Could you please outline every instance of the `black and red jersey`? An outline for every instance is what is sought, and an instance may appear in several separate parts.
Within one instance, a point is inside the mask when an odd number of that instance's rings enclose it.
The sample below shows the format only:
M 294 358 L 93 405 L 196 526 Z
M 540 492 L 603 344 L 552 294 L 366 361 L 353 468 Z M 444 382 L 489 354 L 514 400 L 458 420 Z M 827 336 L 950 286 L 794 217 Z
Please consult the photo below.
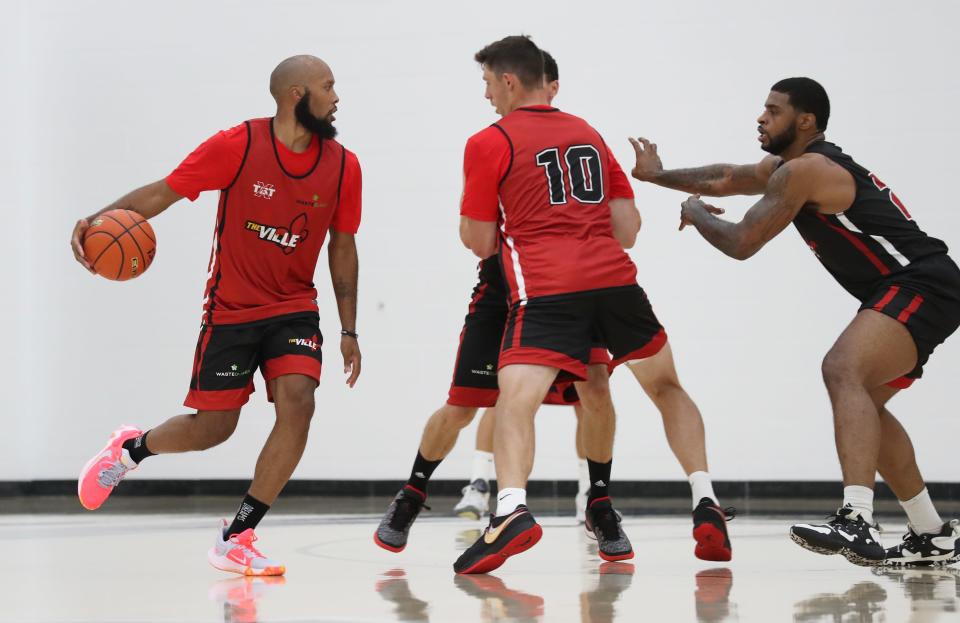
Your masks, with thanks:
M 847 291 L 862 301 L 870 297 L 881 282 L 904 273 L 910 273 L 913 264 L 926 257 L 947 253 L 948 249 L 944 242 L 923 232 L 895 193 L 873 173 L 858 164 L 837 146 L 825 141 L 819 141 L 807 146 L 806 153 L 819 153 L 842 167 L 852 175 L 856 186 L 855 199 L 849 208 L 840 213 L 829 215 L 805 208 L 800 211 L 793 222 L 802 237 L 824 266 Z
M 460 214 L 478 220 L 498 222 L 500 230 L 500 259 L 512 302 L 522 302 L 533 297 L 636 284 L 636 267 L 613 235 L 608 201 L 615 196 L 633 196 L 622 172 L 598 132 L 583 120 L 550 107 L 532 106 L 517 109 L 469 139 L 464 156 L 464 193 Z M 614 195 L 613 188 L 628 188 Z
M 215 135 L 188 157 L 166 180 L 174 191 L 193 200 L 203 190 L 221 189 L 203 308 L 205 324 L 231 324 L 252 322 L 285 314 L 318 310 L 313 280 L 318 257 L 329 227 L 345 233 L 356 233 L 360 218 L 360 171 L 356 157 L 335 141 L 315 138 L 306 152 L 299 154 L 287 149 L 274 137 L 271 118 L 253 119 L 231 130 Z

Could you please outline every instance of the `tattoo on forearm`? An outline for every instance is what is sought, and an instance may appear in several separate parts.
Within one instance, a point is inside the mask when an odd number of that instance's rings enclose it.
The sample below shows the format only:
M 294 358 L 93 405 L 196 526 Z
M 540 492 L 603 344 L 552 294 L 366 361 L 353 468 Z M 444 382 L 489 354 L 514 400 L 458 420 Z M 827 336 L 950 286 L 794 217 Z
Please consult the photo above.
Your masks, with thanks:
M 727 164 L 717 164 L 702 167 L 662 171 L 656 178 L 656 183 L 678 190 L 687 192 L 707 194 L 715 188 L 715 184 L 730 175 L 734 166 Z

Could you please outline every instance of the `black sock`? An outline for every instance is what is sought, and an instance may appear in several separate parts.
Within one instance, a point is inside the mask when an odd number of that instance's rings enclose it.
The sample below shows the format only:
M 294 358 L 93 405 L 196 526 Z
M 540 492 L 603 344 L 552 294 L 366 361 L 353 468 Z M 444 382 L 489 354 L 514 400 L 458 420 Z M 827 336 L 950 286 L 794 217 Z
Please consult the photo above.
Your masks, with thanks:
M 144 459 L 155 454 L 148 449 L 146 442 L 147 437 L 150 431 L 146 431 L 137 437 L 128 439 L 121 446 L 127 450 L 132 460 L 138 464 Z
M 442 459 L 435 461 L 430 461 L 424 458 L 419 450 L 410 476 L 406 484 L 426 494 L 427 486 L 429 480 L 437 466 L 441 463 Z
M 612 460 L 605 463 L 598 463 L 587 458 L 589 474 L 591 483 L 590 492 L 588 498 L 588 507 L 594 500 L 609 496 L 608 489 L 610 478 L 612 464 Z
M 233 521 L 224 534 L 225 538 L 235 534 L 239 534 L 248 529 L 255 529 L 258 524 L 269 510 L 270 506 L 259 501 L 248 493 L 241 504 Z

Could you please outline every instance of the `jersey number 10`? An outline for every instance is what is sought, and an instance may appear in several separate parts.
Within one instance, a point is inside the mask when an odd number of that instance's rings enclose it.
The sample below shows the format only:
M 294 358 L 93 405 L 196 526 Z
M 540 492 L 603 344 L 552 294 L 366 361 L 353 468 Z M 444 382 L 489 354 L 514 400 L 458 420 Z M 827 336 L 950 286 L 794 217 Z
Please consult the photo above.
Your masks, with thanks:
M 564 157 L 569 178 L 570 196 L 578 202 L 594 204 L 602 202 L 604 197 L 602 169 L 600 155 L 597 149 L 591 145 L 575 145 L 567 148 Z M 565 173 L 560 157 L 559 148 L 554 147 L 543 150 L 536 155 L 536 164 L 544 169 L 546 175 L 551 205 L 562 205 L 568 202 L 564 179 Z

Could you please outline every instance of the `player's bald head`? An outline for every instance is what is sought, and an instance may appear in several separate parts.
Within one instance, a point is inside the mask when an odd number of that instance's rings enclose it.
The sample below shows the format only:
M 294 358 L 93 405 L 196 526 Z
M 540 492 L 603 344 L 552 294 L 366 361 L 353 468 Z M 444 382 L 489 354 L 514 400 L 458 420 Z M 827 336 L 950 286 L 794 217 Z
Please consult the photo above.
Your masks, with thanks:
M 270 91 L 275 100 L 279 101 L 284 93 L 292 86 L 302 86 L 320 82 L 332 73 L 331 68 L 322 60 L 312 55 L 296 55 L 288 58 L 280 62 L 270 75 Z

